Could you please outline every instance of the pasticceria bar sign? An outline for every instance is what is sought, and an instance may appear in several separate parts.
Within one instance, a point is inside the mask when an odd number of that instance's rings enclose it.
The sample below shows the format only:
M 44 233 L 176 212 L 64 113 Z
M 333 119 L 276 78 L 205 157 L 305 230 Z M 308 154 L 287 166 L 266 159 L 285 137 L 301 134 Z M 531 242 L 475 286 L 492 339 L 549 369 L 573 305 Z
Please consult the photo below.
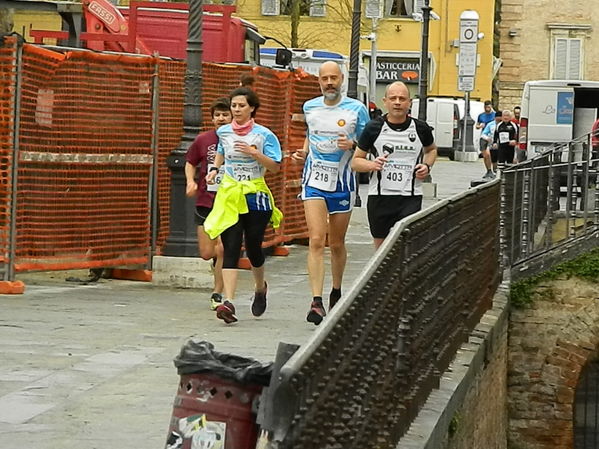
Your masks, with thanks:
M 420 63 L 418 59 L 390 58 L 377 58 L 377 67 L 376 80 L 386 82 L 402 81 L 406 83 L 417 83 L 420 75 Z

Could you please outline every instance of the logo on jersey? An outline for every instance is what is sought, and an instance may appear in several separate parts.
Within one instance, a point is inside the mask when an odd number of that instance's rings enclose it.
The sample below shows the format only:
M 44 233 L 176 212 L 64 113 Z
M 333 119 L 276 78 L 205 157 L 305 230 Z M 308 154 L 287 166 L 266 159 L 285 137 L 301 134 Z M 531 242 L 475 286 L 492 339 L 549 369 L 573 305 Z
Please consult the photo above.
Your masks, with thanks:
M 416 133 L 412 132 L 410 132 L 408 136 L 408 137 L 411 142 L 415 142 L 416 138 Z
M 323 140 L 316 143 L 316 147 L 320 152 L 325 153 L 330 153 L 335 152 L 339 150 L 337 142 L 337 139 L 325 139 L 327 140 Z
M 337 125 L 340 127 L 344 127 L 346 125 L 346 121 L 344 119 L 340 119 L 337 121 Z
M 339 205 L 344 206 L 344 207 L 350 204 L 349 201 L 344 199 L 344 200 L 339 201 Z

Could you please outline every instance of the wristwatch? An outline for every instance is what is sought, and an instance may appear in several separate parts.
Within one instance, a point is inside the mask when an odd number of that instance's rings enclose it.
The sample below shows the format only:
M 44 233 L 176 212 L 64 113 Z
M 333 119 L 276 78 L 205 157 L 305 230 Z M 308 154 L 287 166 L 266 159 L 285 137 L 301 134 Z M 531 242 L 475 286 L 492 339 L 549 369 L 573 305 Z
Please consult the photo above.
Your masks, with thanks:
M 429 174 L 431 172 L 432 168 L 433 167 L 429 164 L 425 162 L 422 163 L 427 166 Z

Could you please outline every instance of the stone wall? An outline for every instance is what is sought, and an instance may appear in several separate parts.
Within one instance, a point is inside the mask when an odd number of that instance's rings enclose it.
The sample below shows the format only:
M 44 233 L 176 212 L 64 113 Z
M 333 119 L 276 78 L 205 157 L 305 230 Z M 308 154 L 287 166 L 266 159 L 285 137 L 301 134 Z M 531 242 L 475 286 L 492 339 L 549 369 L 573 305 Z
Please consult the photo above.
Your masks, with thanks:
M 507 445 L 507 339 L 508 319 L 506 286 L 502 285 L 495 296 L 493 309 L 486 313 L 471 335 L 469 342 L 463 345 L 449 369 L 442 377 L 439 389 L 433 391 L 419 415 L 398 445 L 396 449 L 505 449 Z
M 508 399 L 509 407 L 509 449 L 573 449 L 573 408 L 575 391 L 582 368 L 591 357 L 595 357 L 599 341 L 599 285 L 576 279 L 562 279 L 544 284 L 537 289 L 532 307 L 523 310 L 513 309 L 511 313 L 509 335 Z
M 500 333 L 494 353 L 483 371 L 479 372 L 469 389 L 462 405 L 455 414 L 446 437 L 446 449 L 467 449 L 478 448 L 493 449 L 506 448 L 507 416 L 507 381 L 507 326 L 497 330 Z

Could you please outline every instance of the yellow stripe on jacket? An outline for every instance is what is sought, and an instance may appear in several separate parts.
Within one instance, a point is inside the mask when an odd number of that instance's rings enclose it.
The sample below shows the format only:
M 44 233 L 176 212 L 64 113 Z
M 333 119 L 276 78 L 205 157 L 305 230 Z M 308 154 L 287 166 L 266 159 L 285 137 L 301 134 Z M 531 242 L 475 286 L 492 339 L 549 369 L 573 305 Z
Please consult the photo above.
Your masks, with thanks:
M 246 197 L 247 194 L 254 194 L 260 192 L 268 194 L 271 207 L 273 212 L 270 221 L 273 228 L 278 228 L 283 218 L 283 214 L 275 205 L 274 198 L 263 177 L 253 179 L 246 181 L 237 181 L 226 174 L 222 180 L 215 198 L 212 210 L 204 222 L 204 229 L 211 239 L 214 239 L 227 229 L 238 222 L 240 214 L 245 214 L 249 212 Z

